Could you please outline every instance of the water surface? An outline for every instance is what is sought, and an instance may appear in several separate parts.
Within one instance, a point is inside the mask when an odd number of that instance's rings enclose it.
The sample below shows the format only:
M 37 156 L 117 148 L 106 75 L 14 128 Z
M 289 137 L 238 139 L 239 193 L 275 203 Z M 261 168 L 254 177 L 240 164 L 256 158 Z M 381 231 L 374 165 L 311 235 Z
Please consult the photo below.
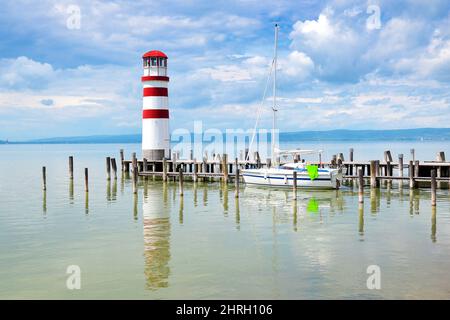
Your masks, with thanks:
M 431 210 L 429 189 L 420 189 L 413 192 L 394 183 L 392 187 L 384 186 L 379 190 L 365 189 L 365 204 L 359 207 L 356 187 L 348 184 L 338 191 L 299 191 L 297 203 L 293 201 L 291 190 L 274 190 L 243 186 L 239 200 L 235 200 L 233 184 L 226 186 L 220 183 L 185 183 L 184 197 L 180 197 L 177 182 L 140 181 L 137 197 L 133 195 L 130 180 L 120 174 L 117 180 L 106 182 L 105 156 L 118 156 L 118 150 L 123 147 L 127 154 L 139 150 L 140 145 L 7 145 L 0 148 L 0 298 L 7 299 L 23 298 L 62 299 L 87 298 L 164 299 L 168 298 L 235 299 L 260 298 L 264 299 L 335 298 L 343 299 L 366 298 L 450 298 L 449 272 L 450 268 L 450 197 L 448 189 L 438 189 L 437 210 Z M 410 148 L 416 148 L 416 157 L 423 159 L 440 151 L 450 149 L 448 145 L 428 143 L 379 143 L 340 144 L 332 143 L 324 146 L 330 153 L 345 152 L 350 147 L 355 148 L 355 158 L 365 160 L 382 157 L 384 149 L 391 148 L 393 155 L 403 152 L 407 160 Z M 82 272 L 80 290 L 68 290 L 66 286 L 66 267 L 77 264 Z M 366 285 L 368 265 L 378 265 L 381 270 L 381 290 L 369 290 Z M 75 158 L 75 177 L 72 185 L 68 177 L 67 159 L 70 154 Z M 47 165 L 48 189 L 43 193 L 41 186 L 41 168 Z M 84 191 L 83 170 L 89 167 L 90 189 L 88 197 Z

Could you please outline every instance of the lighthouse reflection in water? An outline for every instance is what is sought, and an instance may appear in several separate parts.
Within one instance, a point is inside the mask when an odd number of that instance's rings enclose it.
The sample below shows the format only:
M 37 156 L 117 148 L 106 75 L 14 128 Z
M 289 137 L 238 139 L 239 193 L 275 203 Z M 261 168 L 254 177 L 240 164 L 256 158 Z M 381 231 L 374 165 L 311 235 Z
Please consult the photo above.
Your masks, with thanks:
M 160 191 L 153 188 L 147 189 L 145 187 L 143 201 L 143 224 L 144 246 L 146 288 L 150 290 L 155 290 L 168 287 L 170 271 L 169 263 L 170 259 L 170 237 L 171 233 L 170 210 L 167 206 L 167 186 L 163 186 L 163 201 L 161 201 L 161 195 Z

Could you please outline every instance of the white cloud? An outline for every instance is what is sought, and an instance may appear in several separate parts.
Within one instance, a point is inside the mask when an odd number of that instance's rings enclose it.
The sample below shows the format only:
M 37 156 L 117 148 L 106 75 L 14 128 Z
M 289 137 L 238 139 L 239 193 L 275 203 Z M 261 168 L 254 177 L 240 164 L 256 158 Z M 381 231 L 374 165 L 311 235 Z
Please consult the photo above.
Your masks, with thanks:
M 0 88 L 40 88 L 46 85 L 46 83 L 54 77 L 54 69 L 49 63 L 40 63 L 23 56 L 13 59 L 0 59 Z
M 305 79 L 310 75 L 314 68 L 314 63 L 309 56 L 302 52 L 295 50 L 288 54 L 287 60 L 281 62 L 281 67 L 284 73 L 289 76 L 294 77 L 301 79 Z

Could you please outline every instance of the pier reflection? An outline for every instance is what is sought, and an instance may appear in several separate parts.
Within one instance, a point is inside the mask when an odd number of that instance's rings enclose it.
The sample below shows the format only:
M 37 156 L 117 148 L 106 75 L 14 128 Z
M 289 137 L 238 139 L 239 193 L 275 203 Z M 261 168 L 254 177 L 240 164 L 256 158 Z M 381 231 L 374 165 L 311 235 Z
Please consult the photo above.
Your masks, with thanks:
M 361 239 L 363 239 L 364 233 L 364 205 L 363 203 L 359 203 L 358 211 L 359 215 L 358 231 L 360 236 L 361 236 Z
M 223 197 L 223 205 L 224 215 L 227 215 L 228 213 L 228 185 L 226 184 L 221 184 L 221 189 Z
M 85 192 L 85 214 L 88 215 L 89 213 L 89 193 L 87 192 Z
M 73 179 L 70 179 L 69 182 L 69 195 L 70 203 L 73 204 L 74 202 L 74 184 Z
M 434 206 L 432 207 L 431 218 L 431 238 L 432 242 L 436 242 L 437 241 L 436 234 L 436 207 Z
M 47 203 L 46 198 L 47 198 L 46 194 L 46 190 L 43 191 L 42 206 L 43 214 L 45 215 L 47 212 Z
M 239 202 L 239 198 L 235 198 L 235 209 L 236 221 L 235 219 L 236 223 L 236 229 L 239 230 L 240 230 L 240 211 Z
M 165 288 L 169 286 L 168 280 L 170 273 L 169 260 L 170 262 L 170 243 L 171 227 L 169 210 L 167 207 L 167 201 L 161 203 L 160 198 L 161 196 L 159 188 L 154 188 L 150 185 L 148 196 L 143 198 L 143 225 L 144 251 L 145 267 L 144 271 L 146 282 L 146 288 L 150 290 L 156 290 L 160 288 Z M 180 199 L 180 218 L 182 224 L 183 205 Z M 167 191 L 163 189 L 163 198 Z

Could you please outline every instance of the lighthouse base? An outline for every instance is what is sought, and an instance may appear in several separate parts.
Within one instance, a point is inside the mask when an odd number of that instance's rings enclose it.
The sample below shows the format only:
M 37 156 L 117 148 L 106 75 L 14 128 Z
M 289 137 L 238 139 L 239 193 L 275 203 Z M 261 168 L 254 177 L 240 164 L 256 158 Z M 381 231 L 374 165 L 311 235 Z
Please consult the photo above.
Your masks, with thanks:
M 163 159 L 165 155 L 165 150 L 163 149 L 149 149 L 145 150 L 142 150 L 142 152 L 143 158 L 144 158 L 150 161 L 157 160 L 163 160 Z

